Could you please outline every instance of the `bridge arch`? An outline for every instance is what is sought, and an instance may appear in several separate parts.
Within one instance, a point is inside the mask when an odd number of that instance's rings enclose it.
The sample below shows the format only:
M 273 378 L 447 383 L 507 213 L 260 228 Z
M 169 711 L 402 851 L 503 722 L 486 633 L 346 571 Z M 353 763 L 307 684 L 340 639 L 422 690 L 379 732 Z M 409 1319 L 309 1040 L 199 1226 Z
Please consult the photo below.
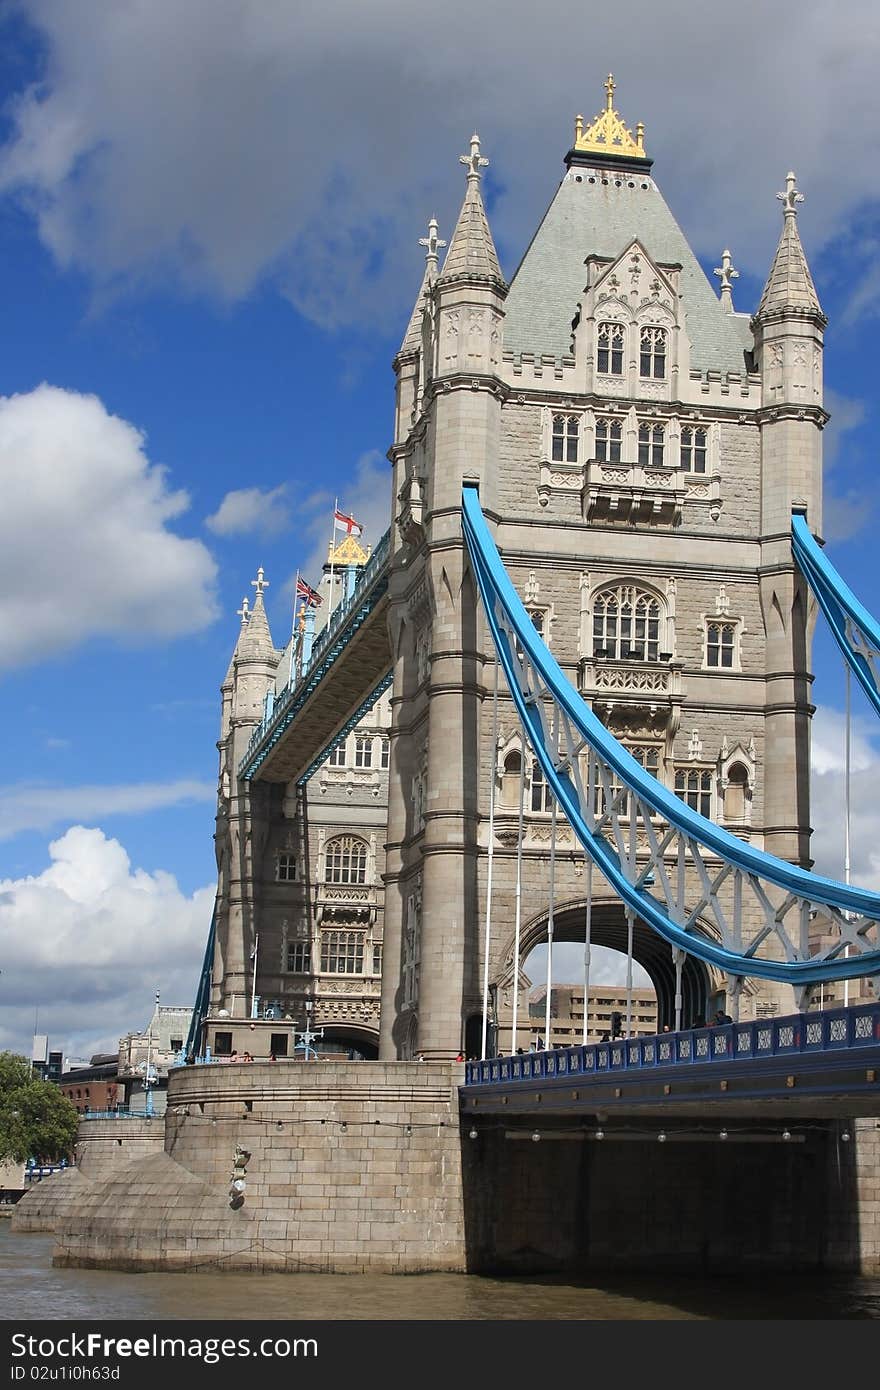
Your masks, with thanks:
M 633 958 L 647 973 L 658 998 L 658 1028 L 675 1023 L 675 969 L 669 945 L 645 922 L 636 917 L 633 933 Z M 725 988 L 724 974 L 689 953 L 682 968 L 682 1027 L 707 1019 L 711 1008 L 718 1007 Z M 627 923 L 623 904 L 613 893 L 593 897 L 591 919 L 591 945 L 619 951 L 625 958 L 627 949 Z M 570 899 L 554 907 L 554 943 L 584 943 L 586 897 Z M 520 967 L 536 947 L 546 943 L 548 935 L 548 910 L 544 909 L 522 925 L 520 936 Z M 499 989 L 509 990 L 513 975 L 514 934 L 511 928 L 503 944 L 495 981 Z M 711 940 L 715 935 L 703 926 L 700 933 Z

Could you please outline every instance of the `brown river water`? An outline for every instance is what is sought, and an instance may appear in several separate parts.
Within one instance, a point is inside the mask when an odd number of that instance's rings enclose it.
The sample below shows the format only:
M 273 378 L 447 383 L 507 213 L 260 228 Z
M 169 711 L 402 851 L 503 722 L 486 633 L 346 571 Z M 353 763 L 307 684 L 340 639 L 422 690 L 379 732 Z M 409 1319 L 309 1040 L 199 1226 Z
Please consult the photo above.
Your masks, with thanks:
M 775 1275 L 720 1278 L 621 1275 L 496 1277 L 434 1274 L 413 1276 L 361 1275 L 162 1273 L 128 1274 L 92 1270 L 54 1269 L 51 1263 L 53 1239 L 50 1235 L 12 1233 L 8 1220 L 0 1222 L 0 1315 L 5 1320 L 212 1319 L 223 1321 L 336 1319 L 343 1320 L 579 1320 L 880 1319 L 880 1279 Z

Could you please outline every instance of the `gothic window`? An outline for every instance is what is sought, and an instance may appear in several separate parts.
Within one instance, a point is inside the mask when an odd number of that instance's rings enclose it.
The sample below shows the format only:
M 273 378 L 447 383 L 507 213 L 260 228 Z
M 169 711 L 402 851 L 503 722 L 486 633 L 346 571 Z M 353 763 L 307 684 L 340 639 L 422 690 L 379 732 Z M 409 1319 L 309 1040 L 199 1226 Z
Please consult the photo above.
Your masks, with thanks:
M 536 760 L 532 762 L 531 785 L 531 811 L 536 812 L 545 812 L 552 810 L 552 791 L 546 781 L 540 764 Z
M 600 591 L 595 597 L 593 605 L 593 656 L 612 660 L 627 659 L 656 662 L 660 656 L 663 619 L 660 601 L 654 596 L 626 584 Z
M 367 846 L 365 842 L 353 836 L 338 836 L 328 841 L 325 852 L 325 881 L 330 884 L 361 885 L 366 884 L 367 860 Z
M 346 764 L 346 749 L 345 740 L 344 740 L 334 748 L 331 753 L 328 760 L 328 766 L 334 768 L 343 768 Z
M 615 375 L 622 375 L 623 369 L 624 328 L 622 324 L 614 323 L 603 323 L 598 326 L 598 355 L 597 364 L 599 373 Z
M 596 422 L 596 459 L 601 462 L 618 463 L 621 459 L 622 435 L 622 425 L 620 421 L 599 417 Z
M 377 943 L 373 945 L 373 974 L 379 976 L 382 971 L 383 947 L 382 943 Z
M 545 644 L 549 644 L 549 624 L 548 620 L 549 614 L 547 609 L 541 608 L 529 607 L 527 609 L 528 615 L 537 634 Z
M 737 666 L 737 653 L 736 648 L 737 624 L 732 622 L 724 622 L 708 621 L 706 629 L 706 666 L 710 668 L 734 670 Z
M 667 334 L 665 329 L 657 327 L 642 327 L 640 335 L 640 377 L 646 378 L 664 379 L 666 374 Z
M 746 818 L 747 802 L 749 794 L 749 782 L 747 769 L 740 763 L 734 763 L 727 769 L 727 785 L 724 792 L 724 820 L 729 821 L 741 821 Z
M 283 882 L 291 882 L 296 880 L 296 857 L 292 852 L 279 850 L 276 854 L 276 881 Z
M 321 971 L 330 974 L 363 974 L 364 933 L 359 931 L 339 930 L 322 931 L 321 940 Z
M 390 757 L 390 740 L 386 737 L 381 738 L 380 755 L 380 768 L 386 771 L 389 767 Z
M 676 796 L 692 809 L 707 818 L 711 818 L 712 808 L 712 786 L 713 776 L 711 770 L 688 767 L 677 767 L 675 771 L 674 788 Z
M 553 461 L 560 462 L 577 463 L 578 453 L 579 417 L 558 414 L 553 416 L 552 425 L 552 445 L 551 456 Z
M 595 810 L 596 816 L 601 816 L 614 805 L 618 815 L 625 819 L 629 814 L 629 794 L 623 790 L 623 784 L 614 772 L 612 773 L 609 791 L 603 786 L 597 784 Z M 655 744 L 630 744 L 623 740 L 626 749 L 644 769 L 655 777 L 659 777 L 660 761 L 660 746 Z
M 287 971 L 299 974 L 307 974 L 311 972 L 310 951 L 310 944 L 307 940 L 289 943 L 287 951 Z
M 519 751 L 514 750 L 508 753 L 504 759 L 502 779 L 501 798 L 501 807 L 507 810 L 514 810 L 518 806 L 522 756 Z
M 655 467 L 664 465 L 665 427 L 661 424 L 650 424 L 642 423 L 639 427 L 638 459 L 640 467 Z
M 707 432 L 705 428 L 688 426 L 683 426 L 681 430 L 680 455 L 680 466 L 683 470 L 694 473 L 705 474 L 707 461 Z
M 355 742 L 355 768 L 371 768 L 373 760 L 373 742 L 372 737 L 356 737 Z

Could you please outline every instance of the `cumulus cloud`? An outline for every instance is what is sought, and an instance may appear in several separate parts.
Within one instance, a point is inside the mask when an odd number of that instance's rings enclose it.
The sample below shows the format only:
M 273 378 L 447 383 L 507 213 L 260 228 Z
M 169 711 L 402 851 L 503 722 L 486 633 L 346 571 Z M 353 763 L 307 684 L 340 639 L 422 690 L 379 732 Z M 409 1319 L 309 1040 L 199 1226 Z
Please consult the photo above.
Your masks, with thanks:
M 168 526 L 189 507 L 186 492 L 168 490 L 166 469 L 148 463 L 143 436 L 133 425 L 109 413 L 98 398 L 43 384 L 32 392 L 0 399 L 0 638 L 0 668 L 28 665 L 92 637 L 120 637 L 127 641 L 177 636 L 201 629 L 216 616 L 214 593 L 216 565 L 202 542 L 177 536 Z
M 1 982 L 0 1047 L 29 1053 L 35 1008 L 39 1008 L 40 1028 L 70 1055 L 88 1056 L 96 1051 L 115 1050 L 123 1033 L 146 1026 L 158 988 L 164 1004 L 192 1003 L 210 921 L 214 889 L 207 886 L 186 897 L 170 873 L 133 868 L 124 847 L 98 829 L 75 826 L 49 845 L 49 864 L 39 875 L 0 881 L 0 941 L 4 958 Z
M 290 512 L 286 502 L 286 483 L 265 491 L 257 487 L 230 491 L 224 496 L 217 511 L 205 519 L 205 524 L 215 534 L 223 537 L 245 534 L 271 536 L 280 534 L 290 526 Z
M 419 282 L 421 256 L 415 241 L 432 213 L 448 232 L 464 191 L 457 156 L 476 125 L 489 155 L 494 224 L 510 273 L 557 181 L 577 109 L 589 118 L 603 106 L 604 74 L 623 53 L 616 103 L 630 125 L 644 119 L 658 177 L 698 251 L 712 257 L 729 244 L 741 269 L 765 275 L 780 226 L 774 195 L 791 166 L 810 198 L 801 221 L 811 253 L 841 233 L 871 197 L 860 160 L 840 160 L 840 130 L 857 131 L 863 149 L 877 143 L 875 0 L 849 0 L 847 22 L 820 0 L 802 0 L 794 26 L 787 7 L 746 0 L 737 8 L 737 35 L 748 45 L 748 100 L 743 99 L 742 43 L 731 42 L 730 17 L 723 7 L 703 6 L 695 25 L 693 0 L 673 0 L 661 7 L 643 1 L 589 13 L 589 43 L 579 0 L 558 0 L 549 13 L 524 0 L 487 0 L 476 17 L 470 0 L 446 0 L 442 24 L 425 25 L 422 10 L 404 0 L 342 1 L 315 7 L 267 5 L 258 0 L 119 1 L 59 5 L 53 0 L 19 0 L 46 47 L 40 81 L 17 93 L 9 107 L 11 133 L 0 158 L 0 185 L 22 201 L 37 221 L 41 238 L 61 265 L 86 271 L 104 290 L 158 279 L 234 300 L 271 276 L 300 310 L 324 326 L 397 324 Z
M 173 806 L 212 801 L 216 795 L 216 786 L 206 781 L 180 779 L 169 783 L 139 783 L 127 785 L 92 785 L 64 786 L 17 784 L 0 788 L 0 840 L 5 840 L 25 831 L 43 831 L 75 820 L 94 820 L 111 815 L 140 814 Z

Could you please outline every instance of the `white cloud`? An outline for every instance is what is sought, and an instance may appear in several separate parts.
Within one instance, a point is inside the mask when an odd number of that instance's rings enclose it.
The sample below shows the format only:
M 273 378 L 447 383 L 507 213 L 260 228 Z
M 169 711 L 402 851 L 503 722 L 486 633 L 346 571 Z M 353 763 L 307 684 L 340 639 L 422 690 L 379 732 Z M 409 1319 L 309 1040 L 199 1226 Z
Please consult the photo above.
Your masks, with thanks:
M 165 469 L 148 463 L 142 434 L 131 424 L 109 413 L 99 399 L 43 384 L 32 392 L 0 399 L 0 570 L 0 668 L 33 664 L 92 637 L 117 637 L 129 642 L 177 636 L 201 629 L 217 615 L 213 591 L 217 566 L 199 540 L 179 538 L 168 526 L 188 508 L 187 494 L 168 490 Z
M 224 496 L 217 511 L 205 519 L 205 524 L 215 534 L 223 537 L 242 534 L 278 535 L 290 526 L 290 513 L 285 501 L 286 483 L 275 488 L 264 491 L 257 487 L 230 491 Z
M 779 231 L 775 193 L 791 166 L 809 198 L 801 221 L 811 254 L 842 231 L 872 196 L 860 160 L 840 159 L 840 131 L 856 132 L 864 150 L 877 142 L 876 65 L 878 18 L 874 0 L 849 0 L 846 20 L 820 0 L 802 0 L 793 25 L 789 7 L 746 0 L 737 8 L 736 42 L 724 6 L 694 7 L 693 0 L 633 4 L 590 12 L 588 47 L 570 37 L 587 33 L 579 0 L 560 0 L 548 11 L 526 0 L 446 1 L 441 24 L 425 25 L 423 10 L 403 0 L 282 6 L 251 0 L 208 0 L 59 4 L 52 0 L 21 0 L 47 47 L 41 79 L 11 102 L 12 133 L 0 160 L 0 182 L 33 212 L 43 241 L 62 265 L 86 271 L 103 290 L 159 278 L 234 300 L 271 276 L 297 307 L 323 325 L 398 323 L 418 285 L 421 256 L 415 241 L 435 211 L 448 234 L 464 190 L 457 158 L 475 125 L 482 134 L 498 196 L 492 219 L 511 261 L 523 247 L 556 183 L 577 109 L 588 118 L 603 107 L 603 79 L 615 55 L 625 54 L 615 102 L 630 124 L 643 119 L 661 183 L 699 251 L 711 257 L 730 244 L 740 268 L 764 277 Z M 742 53 L 748 53 L 748 100 L 744 100 Z
M 840 881 L 844 880 L 845 717 L 840 711 L 819 706 L 813 720 L 811 760 L 811 817 L 814 828 L 812 848 L 816 871 Z M 877 807 L 876 789 L 880 775 L 880 752 L 872 741 L 877 733 L 873 719 L 859 717 L 853 718 L 851 744 L 850 804 L 851 846 L 851 878 L 854 883 L 880 892 L 880 811 Z
M 42 831 L 76 820 L 93 820 L 112 815 L 141 814 L 178 805 L 212 801 L 216 795 L 216 785 L 203 781 L 182 779 L 168 783 L 141 783 L 111 786 L 101 785 L 61 786 L 25 784 L 10 785 L 0 788 L 0 840 L 5 840 L 25 831 Z
M 4 1001 L 0 1023 L 0 1047 L 29 1053 L 35 1008 L 39 1008 L 40 1026 L 55 1044 L 74 1056 L 115 1049 L 121 1035 L 146 1026 L 157 988 L 165 1004 L 188 1004 L 193 1002 L 213 904 L 213 885 L 184 896 L 172 874 L 133 868 L 123 846 L 99 830 L 75 826 L 49 846 L 49 865 L 38 876 L 0 880 L 0 940 L 3 956 L 2 992 Z

